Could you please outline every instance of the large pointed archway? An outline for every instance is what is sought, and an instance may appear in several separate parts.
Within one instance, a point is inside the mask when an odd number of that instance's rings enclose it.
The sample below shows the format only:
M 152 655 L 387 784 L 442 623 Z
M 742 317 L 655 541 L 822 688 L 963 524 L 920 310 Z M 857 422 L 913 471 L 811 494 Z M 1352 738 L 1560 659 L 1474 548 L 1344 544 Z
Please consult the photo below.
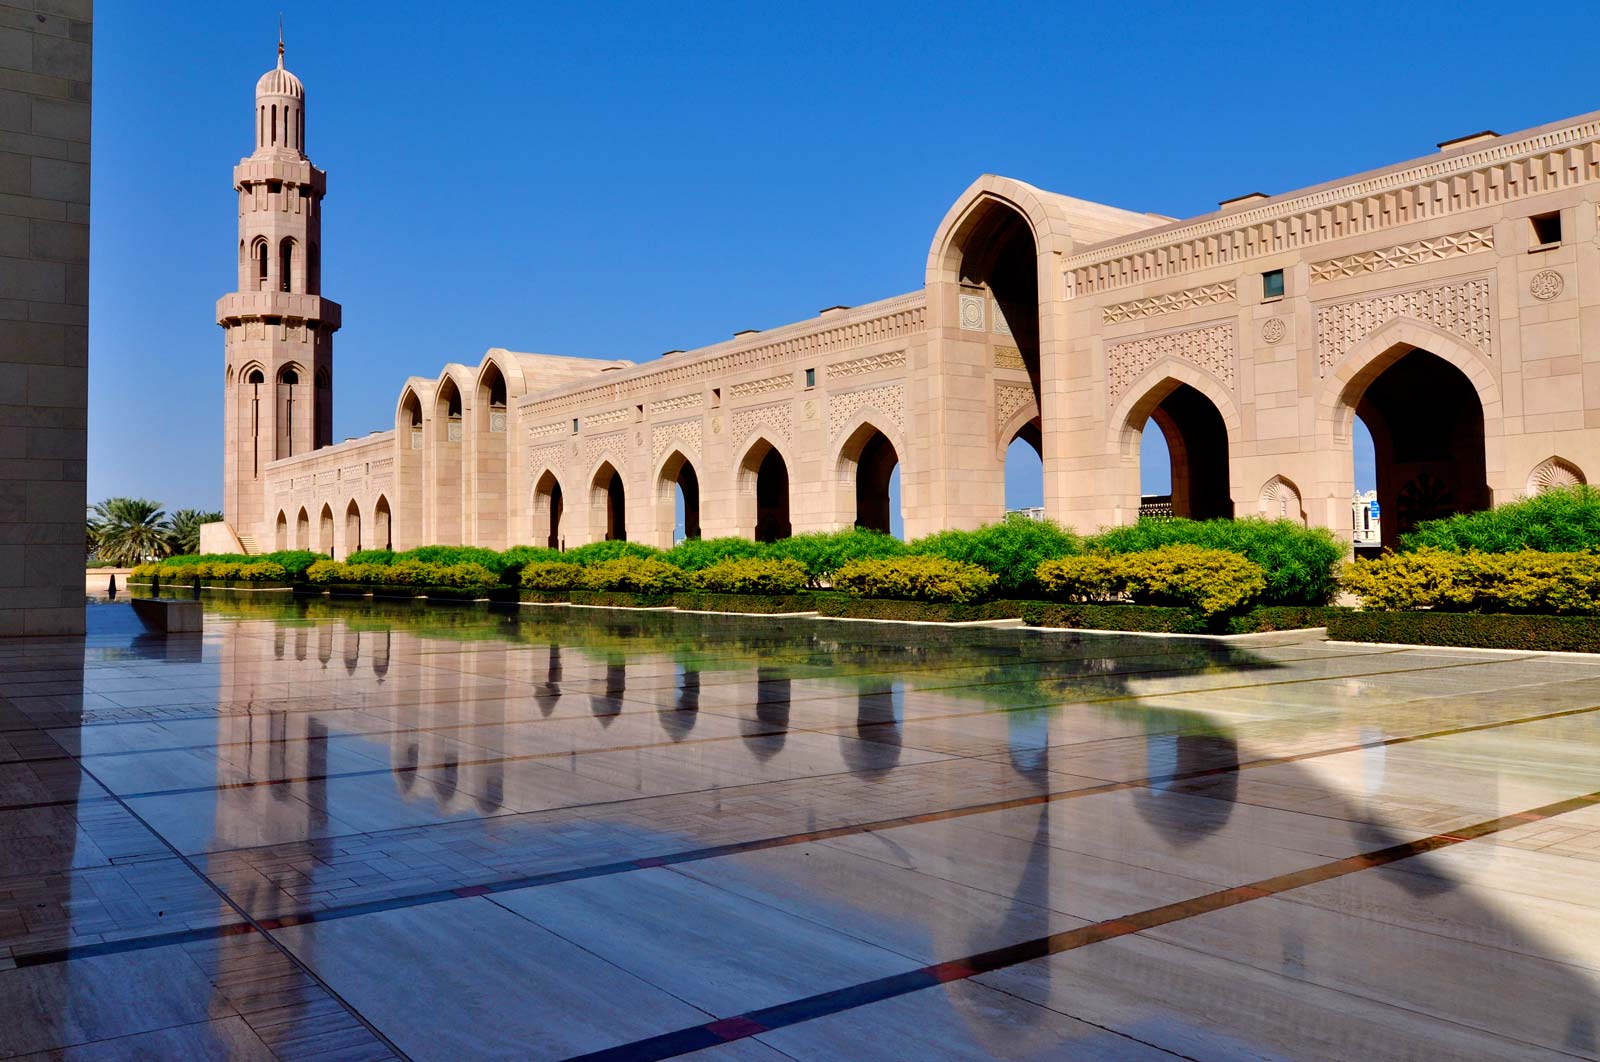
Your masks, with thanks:
M 697 539 L 701 537 L 701 493 L 699 475 L 692 461 L 680 450 L 674 450 L 663 462 L 656 478 L 655 517 L 657 546 L 669 547 L 679 540 Z
M 533 525 L 532 532 L 536 543 L 554 549 L 564 549 L 562 522 L 564 506 L 562 487 L 553 471 L 547 469 L 540 476 L 535 485 L 533 501 Z
M 739 502 L 739 527 L 742 532 L 751 535 L 757 542 L 769 542 L 789 537 L 792 533 L 789 466 L 781 452 L 765 437 L 757 437 L 747 448 L 737 471 Z
M 590 482 L 591 536 L 594 540 L 626 541 L 628 536 L 626 516 L 626 495 L 623 477 L 613 464 L 607 459 L 596 471 Z
M 890 437 L 870 422 L 862 422 L 845 440 L 838 457 L 840 479 L 849 495 L 854 526 L 887 534 L 893 533 L 900 523 L 898 508 L 900 455 Z

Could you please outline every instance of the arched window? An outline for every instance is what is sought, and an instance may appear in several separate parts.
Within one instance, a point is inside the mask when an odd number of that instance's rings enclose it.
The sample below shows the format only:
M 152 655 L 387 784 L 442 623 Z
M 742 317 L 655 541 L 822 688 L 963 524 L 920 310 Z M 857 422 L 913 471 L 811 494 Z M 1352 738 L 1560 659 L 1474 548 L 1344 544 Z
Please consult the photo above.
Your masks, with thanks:
M 259 368 L 249 372 L 245 382 L 251 385 L 251 428 L 252 450 L 252 478 L 259 477 L 260 452 L 260 400 L 259 387 L 264 381 L 264 375 Z
M 276 146 L 277 140 L 277 109 L 276 105 L 272 105 L 270 109 L 270 119 L 271 143 Z
M 265 142 L 265 113 L 266 109 L 264 105 L 258 108 L 258 138 L 257 142 L 258 146 L 263 146 Z
M 292 271 L 294 242 L 292 238 L 284 238 L 280 244 L 280 272 L 279 281 L 280 291 L 292 291 Z
M 269 253 L 267 241 L 263 239 L 257 239 L 255 246 L 255 255 L 257 263 L 257 277 L 259 286 L 263 291 L 267 287 L 269 276 Z

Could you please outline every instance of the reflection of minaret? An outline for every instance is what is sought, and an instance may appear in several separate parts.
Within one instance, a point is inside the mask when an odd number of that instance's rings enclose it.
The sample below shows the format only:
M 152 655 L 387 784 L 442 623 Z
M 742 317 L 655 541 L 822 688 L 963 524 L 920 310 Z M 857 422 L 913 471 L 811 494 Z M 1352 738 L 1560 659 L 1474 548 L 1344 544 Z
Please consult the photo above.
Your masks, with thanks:
M 678 691 L 673 708 L 659 710 L 658 715 L 662 728 L 674 742 L 680 741 L 687 737 L 697 723 L 700 697 L 701 679 L 699 670 L 684 669 L 681 673 Z
M 741 718 L 741 731 L 748 740 L 748 747 L 758 759 L 767 760 L 780 751 L 786 740 L 791 704 L 791 679 L 775 668 L 757 667 L 755 719 Z

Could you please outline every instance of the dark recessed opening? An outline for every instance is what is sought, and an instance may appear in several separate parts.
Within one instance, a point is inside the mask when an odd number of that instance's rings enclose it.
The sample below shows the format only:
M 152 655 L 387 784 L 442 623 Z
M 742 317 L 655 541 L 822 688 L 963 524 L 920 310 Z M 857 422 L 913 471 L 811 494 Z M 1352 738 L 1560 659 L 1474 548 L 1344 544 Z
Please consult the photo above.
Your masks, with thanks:
M 1262 274 L 1263 286 L 1263 299 L 1281 298 L 1285 292 L 1284 271 L 1280 269 L 1266 272 Z
M 1529 219 L 1533 234 L 1533 243 L 1537 246 L 1559 244 L 1562 239 L 1561 216 L 1559 211 L 1533 216 Z

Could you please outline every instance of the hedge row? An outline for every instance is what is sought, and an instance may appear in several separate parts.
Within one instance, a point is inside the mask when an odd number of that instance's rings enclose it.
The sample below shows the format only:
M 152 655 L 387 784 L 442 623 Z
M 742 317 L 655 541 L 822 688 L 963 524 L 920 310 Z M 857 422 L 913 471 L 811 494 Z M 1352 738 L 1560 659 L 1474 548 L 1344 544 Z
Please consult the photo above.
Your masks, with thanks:
M 1399 538 L 1402 553 L 1430 548 L 1453 552 L 1512 553 L 1524 550 L 1556 553 L 1600 550 L 1600 489 L 1583 484 L 1551 490 L 1488 510 L 1424 522 Z
M 1171 607 L 1105 604 L 1062 604 L 1031 602 L 1022 613 L 1024 622 L 1031 626 L 1130 631 L 1150 633 L 1219 634 L 1241 634 L 1304 629 L 1330 626 L 1333 617 L 1348 614 L 1348 609 L 1317 606 L 1264 606 L 1234 615 L 1205 616 L 1188 609 Z
M 1600 620 L 1585 616 L 1506 615 L 1408 611 L 1386 612 L 1338 610 L 1326 622 L 1329 638 L 1347 641 L 1548 651 L 1600 653 Z
M 1239 553 L 1190 545 L 1169 545 L 1141 552 L 1122 554 L 1091 554 L 1046 561 L 1039 566 L 1038 577 L 1048 596 L 1069 601 L 1094 602 L 1127 599 L 1135 604 L 1183 608 L 1207 617 L 1236 612 L 1259 598 L 1267 584 L 1262 568 Z
M 1406 553 L 1392 554 L 1347 565 L 1340 580 L 1345 590 L 1359 598 L 1366 609 L 1378 611 L 1440 610 L 1449 612 L 1567 614 L 1600 615 L 1600 555 L 1593 553 L 1544 553 L 1525 550 L 1513 553 L 1448 552 L 1429 547 Z

